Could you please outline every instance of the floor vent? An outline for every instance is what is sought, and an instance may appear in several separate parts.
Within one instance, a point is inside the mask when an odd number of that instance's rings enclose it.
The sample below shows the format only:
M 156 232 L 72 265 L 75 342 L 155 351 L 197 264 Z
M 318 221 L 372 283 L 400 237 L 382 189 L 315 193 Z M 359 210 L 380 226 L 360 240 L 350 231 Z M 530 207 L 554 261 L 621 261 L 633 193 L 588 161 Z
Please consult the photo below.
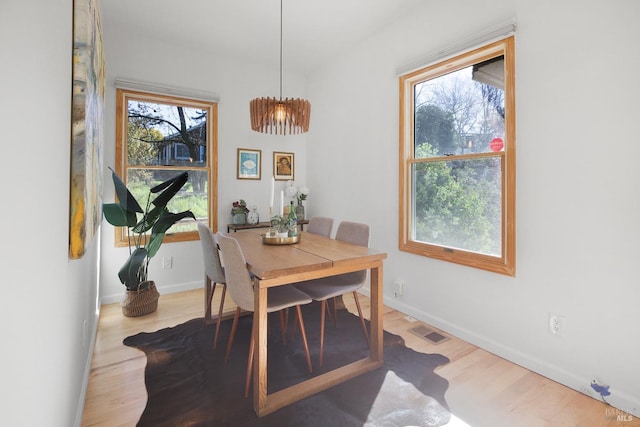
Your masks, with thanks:
M 409 332 L 413 333 L 413 334 L 434 344 L 438 344 L 443 342 L 449 339 L 449 337 L 442 335 L 442 334 L 422 325 L 409 329 Z

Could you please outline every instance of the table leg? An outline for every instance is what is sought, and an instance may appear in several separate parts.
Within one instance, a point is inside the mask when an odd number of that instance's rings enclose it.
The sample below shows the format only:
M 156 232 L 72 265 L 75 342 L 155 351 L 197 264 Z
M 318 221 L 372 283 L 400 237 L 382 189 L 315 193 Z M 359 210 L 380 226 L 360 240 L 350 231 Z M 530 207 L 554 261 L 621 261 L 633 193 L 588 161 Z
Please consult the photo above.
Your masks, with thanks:
M 379 267 L 372 268 L 370 272 L 370 302 L 371 342 L 370 355 L 373 360 L 378 361 L 383 361 L 383 268 L 381 264 Z
M 256 334 L 253 338 L 255 341 L 255 352 L 253 372 L 253 403 L 254 409 L 258 415 L 267 404 L 267 288 L 261 288 L 259 278 L 254 279 L 254 299 L 255 309 L 253 322 L 257 322 Z
M 259 417 L 267 415 L 281 408 L 333 386 L 370 371 L 381 367 L 383 363 L 383 273 L 382 262 L 377 262 L 370 270 L 371 304 L 370 316 L 371 328 L 371 347 L 369 356 L 357 361 L 313 377 L 267 396 L 267 288 L 260 288 L 260 279 L 254 278 L 254 300 L 255 308 L 253 321 L 257 323 L 256 333 L 254 337 L 255 351 L 253 374 L 253 406 L 256 413 Z

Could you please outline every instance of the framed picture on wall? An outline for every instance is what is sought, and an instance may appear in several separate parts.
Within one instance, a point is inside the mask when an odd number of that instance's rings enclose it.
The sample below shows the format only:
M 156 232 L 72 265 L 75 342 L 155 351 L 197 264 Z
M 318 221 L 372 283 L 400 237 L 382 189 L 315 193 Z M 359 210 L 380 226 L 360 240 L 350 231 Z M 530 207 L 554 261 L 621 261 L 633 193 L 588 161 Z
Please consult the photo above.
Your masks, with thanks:
M 273 152 L 273 166 L 274 176 L 275 180 L 294 180 L 294 153 L 286 152 Z
M 87 248 L 95 235 L 102 220 L 102 187 L 103 163 L 102 156 L 104 141 L 105 63 L 100 22 L 99 11 L 96 0 L 75 0 L 73 4 L 73 47 L 71 137 L 69 246 L 69 258 L 74 259 L 82 258 Z
M 237 179 L 252 179 L 261 180 L 261 150 L 238 148 L 237 151 Z

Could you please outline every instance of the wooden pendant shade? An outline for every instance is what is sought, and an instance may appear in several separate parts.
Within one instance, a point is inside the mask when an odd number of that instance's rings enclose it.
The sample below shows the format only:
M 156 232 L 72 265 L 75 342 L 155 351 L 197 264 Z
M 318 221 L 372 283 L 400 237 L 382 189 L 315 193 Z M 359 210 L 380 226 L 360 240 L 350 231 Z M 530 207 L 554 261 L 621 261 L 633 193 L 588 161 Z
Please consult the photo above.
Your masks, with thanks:
M 270 98 L 259 98 L 253 99 L 250 103 L 251 126 L 252 130 L 259 132 L 282 135 L 304 133 L 309 130 L 310 114 L 311 106 L 308 100 L 298 98 L 294 99 L 287 98 L 283 100 L 269 97 Z
M 283 61 L 282 46 L 282 26 L 282 0 L 280 0 L 280 95 L 279 99 L 269 97 L 267 98 L 255 98 L 250 103 L 250 112 L 251 126 L 252 130 L 263 133 L 267 133 L 281 135 L 305 133 L 309 130 L 310 114 L 311 105 L 308 100 L 297 98 L 291 98 L 282 99 L 282 65 Z

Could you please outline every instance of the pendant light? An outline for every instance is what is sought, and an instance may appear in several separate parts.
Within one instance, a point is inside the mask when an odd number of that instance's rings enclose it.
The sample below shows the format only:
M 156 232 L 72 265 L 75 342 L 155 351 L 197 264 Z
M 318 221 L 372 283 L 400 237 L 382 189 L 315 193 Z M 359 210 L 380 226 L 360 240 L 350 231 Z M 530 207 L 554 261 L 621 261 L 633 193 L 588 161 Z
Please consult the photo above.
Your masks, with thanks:
M 311 106 L 308 100 L 296 98 L 291 98 L 282 99 L 282 66 L 283 62 L 282 47 L 283 22 L 282 15 L 282 0 L 280 0 L 280 95 L 278 100 L 274 97 L 262 98 L 255 98 L 250 103 L 251 128 L 255 131 L 263 133 L 268 133 L 281 135 L 305 133 L 309 130 L 310 112 Z

